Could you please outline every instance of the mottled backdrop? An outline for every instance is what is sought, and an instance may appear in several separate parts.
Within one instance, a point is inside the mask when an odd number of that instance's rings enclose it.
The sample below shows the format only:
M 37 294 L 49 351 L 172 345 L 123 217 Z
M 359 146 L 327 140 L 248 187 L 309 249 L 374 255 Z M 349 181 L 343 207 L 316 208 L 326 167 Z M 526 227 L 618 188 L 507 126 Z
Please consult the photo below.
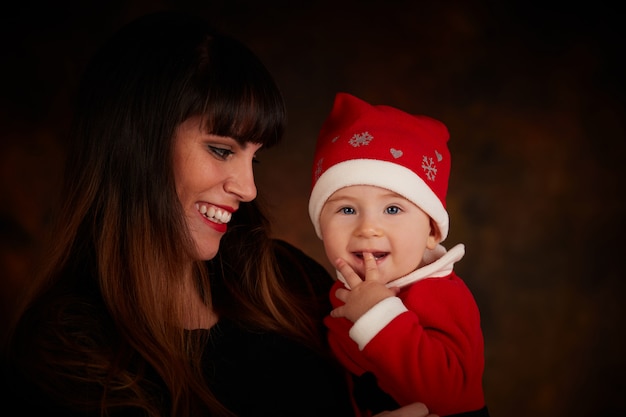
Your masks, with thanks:
M 0 24 L 1 95 L 0 102 L 0 262 L 2 306 L 6 313 L 19 286 L 27 285 L 61 169 L 73 95 L 83 67 L 96 48 L 122 24 L 148 11 L 176 7 L 196 12 L 214 21 L 216 26 L 249 44 L 271 70 L 287 99 L 290 121 L 284 144 L 262 155 L 258 170 L 260 194 L 271 205 L 276 235 L 291 241 L 328 266 L 307 217 L 309 170 L 316 135 L 337 91 L 347 91 L 369 101 L 439 118 L 449 126 L 453 161 L 448 203 L 452 228 L 446 244 L 466 243 L 467 254 L 457 268 L 475 294 L 482 312 L 486 349 L 485 389 L 493 417 L 622 416 L 626 414 L 624 311 L 625 279 L 620 262 L 624 253 L 625 175 L 624 94 L 624 14 L 601 1 L 577 6 L 562 1 L 560 8 L 543 3 L 484 1 L 178 1 L 118 0 L 99 3 L 80 1 L 26 3 L 4 9 Z

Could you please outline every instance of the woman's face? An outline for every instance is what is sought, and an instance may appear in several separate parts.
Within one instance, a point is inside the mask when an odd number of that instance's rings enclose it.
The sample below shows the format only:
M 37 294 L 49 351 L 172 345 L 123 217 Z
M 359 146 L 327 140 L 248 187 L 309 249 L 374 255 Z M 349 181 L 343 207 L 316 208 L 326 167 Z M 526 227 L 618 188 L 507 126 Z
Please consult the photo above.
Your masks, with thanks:
M 228 223 L 241 202 L 247 202 L 255 199 L 257 191 L 254 181 L 252 164 L 261 145 L 249 143 L 242 146 L 232 138 L 207 134 L 203 129 L 200 117 L 192 117 L 181 124 L 176 131 L 174 141 L 173 164 L 177 194 L 184 211 L 188 228 L 195 243 L 198 261 L 212 259 L 217 253 L 221 238 L 226 231 Z

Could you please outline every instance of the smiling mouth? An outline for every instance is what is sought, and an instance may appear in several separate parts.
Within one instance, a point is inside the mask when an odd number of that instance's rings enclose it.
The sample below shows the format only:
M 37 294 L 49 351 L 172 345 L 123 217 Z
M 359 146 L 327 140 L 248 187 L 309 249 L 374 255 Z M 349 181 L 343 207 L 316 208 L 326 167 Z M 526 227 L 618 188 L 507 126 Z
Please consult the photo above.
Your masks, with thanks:
M 209 205 L 196 203 L 196 208 L 199 213 L 209 220 L 216 223 L 220 224 L 224 224 L 229 222 L 232 217 L 232 213 L 217 207 Z

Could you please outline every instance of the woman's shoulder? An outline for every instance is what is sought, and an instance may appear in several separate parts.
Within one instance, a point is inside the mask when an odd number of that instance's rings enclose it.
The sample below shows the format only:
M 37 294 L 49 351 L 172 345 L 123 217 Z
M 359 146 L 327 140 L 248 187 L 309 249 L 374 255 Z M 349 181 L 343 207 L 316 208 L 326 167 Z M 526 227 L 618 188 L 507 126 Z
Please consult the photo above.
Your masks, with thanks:
M 3 366 L 3 377 L 11 381 L 11 401 L 22 410 L 32 409 L 33 413 L 44 407 L 49 410 L 72 403 L 75 399 L 64 401 L 75 396 L 78 391 L 86 392 L 90 389 L 84 381 L 86 374 L 97 367 L 104 354 L 115 341 L 112 325 L 103 312 L 103 308 L 94 297 L 65 289 L 51 291 L 41 297 L 25 311 L 7 343 Z M 68 409 L 59 414 L 71 415 Z
M 116 342 L 114 326 L 104 306 L 98 298 L 86 293 L 64 289 L 58 289 L 43 295 L 25 311 L 12 334 L 7 353 L 19 368 L 32 376 L 55 375 L 68 364 L 85 363 L 92 363 L 94 355 L 105 351 Z

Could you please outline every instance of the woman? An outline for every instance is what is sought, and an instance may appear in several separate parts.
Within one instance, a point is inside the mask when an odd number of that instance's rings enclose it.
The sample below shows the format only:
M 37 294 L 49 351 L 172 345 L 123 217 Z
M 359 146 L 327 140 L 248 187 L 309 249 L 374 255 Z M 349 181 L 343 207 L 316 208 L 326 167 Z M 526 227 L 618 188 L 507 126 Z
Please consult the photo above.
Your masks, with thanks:
M 118 33 L 91 61 L 79 90 L 63 189 L 43 272 L 32 282 L 16 317 L 12 341 L 8 350 L 10 395 L 21 415 L 57 412 L 65 416 L 112 416 L 279 415 L 346 416 L 353 412 L 344 376 L 328 354 L 321 317 L 330 309 L 325 297 L 332 282 L 323 268 L 292 246 L 269 238 L 269 225 L 257 204 L 252 166 L 260 149 L 272 147 L 282 136 L 286 117 L 283 99 L 269 73 L 244 45 L 215 32 L 201 19 L 174 13 L 161 13 L 141 18 Z M 423 405 L 413 415 L 425 415 Z

